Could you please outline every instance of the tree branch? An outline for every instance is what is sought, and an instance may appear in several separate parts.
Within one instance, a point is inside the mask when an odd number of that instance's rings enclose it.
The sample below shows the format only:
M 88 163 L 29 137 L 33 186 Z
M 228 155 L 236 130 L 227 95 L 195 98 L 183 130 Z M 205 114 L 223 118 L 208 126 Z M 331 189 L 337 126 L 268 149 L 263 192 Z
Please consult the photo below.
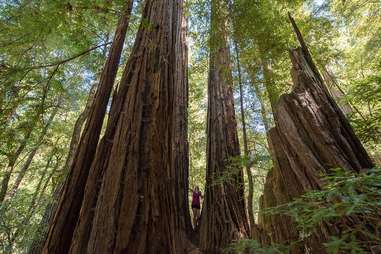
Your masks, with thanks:
M 43 65 L 39 65 L 30 67 L 28 69 L 32 70 L 35 69 L 46 68 L 55 66 L 59 65 L 58 66 L 68 62 L 84 55 L 101 47 L 107 46 L 108 45 L 112 43 L 111 41 L 104 43 L 90 48 L 71 57 L 66 59 L 61 60 L 51 63 Z

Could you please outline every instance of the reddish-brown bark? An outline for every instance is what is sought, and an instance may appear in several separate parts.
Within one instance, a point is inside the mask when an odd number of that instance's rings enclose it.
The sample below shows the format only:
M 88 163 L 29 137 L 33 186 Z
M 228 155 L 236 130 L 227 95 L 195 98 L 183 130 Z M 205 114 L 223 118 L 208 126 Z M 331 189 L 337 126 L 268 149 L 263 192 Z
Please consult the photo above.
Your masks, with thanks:
M 230 57 L 226 33 L 226 7 L 224 1 L 212 1 L 211 33 L 210 44 L 210 66 L 208 82 L 208 108 L 207 131 L 207 164 L 205 197 L 201 220 L 200 235 L 200 248 L 206 253 L 222 253 L 223 249 L 229 245 L 233 241 L 247 236 L 248 232 L 248 225 L 245 210 L 245 206 L 243 190 L 243 176 L 241 166 L 230 162 L 240 155 L 234 107 L 234 102 L 232 90 L 232 76 L 230 64 Z
M 44 246 L 43 253 L 64 253 L 68 252 L 74 229 L 76 225 L 82 202 L 85 186 L 92 161 L 93 161 L 104 117 L 106 112 L 106 108 L 115 79 L 129 21 L 129 18 L 132 6 L 132 0 L 127 0 L 125 9 L 119 21 L 114 37 L 110 52 L 102 72 L 97 92 L 78 147 L 68 177 L 66 181 L 54 216 L 49 228 L 49 232 Z
M 289 52 L 292 62 L 292 74 L 294 86 L 292 92 L 281 97 L 276 107 L 275 121 L 277 126 L 269 131 L 270 145 L 274 163 L 274 168 L 268 174 L 261 203 L 261 209 L 277 206 L 291 201 L 305 192 L 312 189 L 322 189 L 322 183 L 320 176 L 329 172 L 331 168 L 340 168 L 358 172 L 363 169 L 370 168 L 373 164 L 344 115 L 329 93 L 318 71 L 295 23 L 293 23 L 302 47 Z M 365 222 L 356 217 L 345 217 L 333 225 L 323 224 L 317 229 L 316 233 L 307 238 L 302 244 L 293 246 L 291 253 L 305 253 L 308 249 L 312 253 L 326 253 L 323 243 L 328 240 L 329 234 L 338 234 L 347 228 Z M 300 235 L 290 217 L 283 215 L 260 214 L 259 219 L 259 224 L 269 235 L 271 243 L 279 243 L 288 244 L 299 239 Z
M 187 22 L 186 18 L 182 18 L 181 39 L 177 43 L 176 47 L 181 47 L 181 49 L 183 56 L 177 58 L 176 65 L 179 71 L 176 72 L 175 79 L 177 84 L 174 93 L 174 101 L 173 105 L 174 109 L 174 116 L 172 128 L 172 166 L 175 171 L 175 178 L 177 183 L 176 188 L 176 202 L 178 214 L 178 219 L 182 229 L 184 229 L 187 235 L 190 236 L 192 232 L 192 227 L 189 209 L 188 195 L 189 189 L 189 182 L 188 178 L 189 170 L 189 159 L 188 136 L 187 114 L 188 104 L 188 76 L 187 69 L 188 61 L 187 32 Z
M 143 21 L 137 35 L 136 41 L 122 78 L 119 89 L 114 98 L 106 133 L 99 147 L 86 188 L 85 196 L 71 249 L 71 253 L 124 253 L 185 253 L 192 247 L 185 234 L 186 220 L 187 216 L 180 201 L 184 198 L 187 170 L 186 118 L 187 93 L 185 38 L 181 30 L 183 21 L 183 2 L 168 0 L 147 0 L 143 12 Z

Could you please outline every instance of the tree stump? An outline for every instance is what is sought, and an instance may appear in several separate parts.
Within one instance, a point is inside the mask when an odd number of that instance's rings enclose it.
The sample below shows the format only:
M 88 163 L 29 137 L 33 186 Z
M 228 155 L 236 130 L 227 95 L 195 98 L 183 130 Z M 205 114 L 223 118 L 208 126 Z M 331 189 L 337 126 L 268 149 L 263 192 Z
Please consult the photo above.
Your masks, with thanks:
M 261 202 L 261 210 L 287 203 L 309 190 L 322 188 L 321 175 L 329 173 L 331 168 L 341 168 L 352 171 L 359 172 L 373 166 L 372 162 L 341 110 L 329 94 L 321 77 L 306 47 L 302 43 L 302 47 L 289 51 L 293 66 L 291 72 L 294 86 L 291 93 L 281 96 L 276 108 L 275 121 L 277 126 L 269 131 L 270 147 L 275 167 L 268 173 Z M 269 235 L 271 243 L 289 244 L 300 239 L 300 235 L 290 217 L 283 215 L 270 215 L 261 213 L 259 224 Z M 317 233 L 310 236 L 303 246 L 296 246 L 291 248 L 291 253 L 305 253 L 308 249 L 314 253 L 326 253 L 322 243 L 326 241 L 330 233 L 337 233 L 345 227 L 350 227 L 361 222 L 353 218 L 343 218 L 339 223 L 341 227 L 324 225 L 319 228 Z

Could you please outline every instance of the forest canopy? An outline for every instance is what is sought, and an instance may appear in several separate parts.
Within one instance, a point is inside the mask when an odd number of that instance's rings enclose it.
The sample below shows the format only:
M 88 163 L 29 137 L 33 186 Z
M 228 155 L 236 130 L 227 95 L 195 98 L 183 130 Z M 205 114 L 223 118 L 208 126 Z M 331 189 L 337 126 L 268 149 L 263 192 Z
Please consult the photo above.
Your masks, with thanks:
M 0 253 L 307 253 L 381 253 L 381 15 L 381 2 L 364 0 L 114 0 L 0 0 Z M 200 214 L 194 217 L 195 194 L 198 198 Z

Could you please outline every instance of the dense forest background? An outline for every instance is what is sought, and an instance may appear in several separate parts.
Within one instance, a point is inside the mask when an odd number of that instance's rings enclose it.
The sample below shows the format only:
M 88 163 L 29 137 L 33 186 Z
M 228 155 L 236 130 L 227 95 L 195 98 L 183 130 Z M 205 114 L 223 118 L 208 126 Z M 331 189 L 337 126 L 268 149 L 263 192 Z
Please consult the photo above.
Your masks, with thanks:
M 0 223 L 0 253 L 26 253 L 35 243 L 45 239 L 49 214 L 57 199 L 60 189 L 67 175 L 96 91 L 103 66 L 109 51 L 118 19 L 122 14 L 124 0 L 72 0 L 68 1 L 54 0 L 0 0 Z M 267 133 L 274 124 L 274 115 L 276 103 L 281 95 L 291 91 L 293 85 L 290 69 L 292 65 L 289 55 L 289 49 L 299 46 L 288 17 L 289 11 L 296 21 L 332 96 L 337 102 L 375 164 L 381 164 L 381 5 L 380 1 L 356 0 L 271 0 L 264 1 L 236 0 L 228 3 L 227 28 L 233 78 L 233 93 L 242 156 L 232 159 L 245 168 L 245 195 L 248 199 L 248 209 L 257 221 L 266 176 L 273 166 L 270 153 Z M 205 192 L 207 126 L 207 80 L 209 68 L 209 45 L 211 9 L 210 0 L 186 0 L 185 13 L 188 23 L 188 88 L 189 187 L 198 186 Z M 135 1 L 133 7 L 121 60 L 115 83 L 119 83 L 141 22 L 143 1 Z M 376 169 L 371 178 L 364 177 L 357 180 L 362 184 L 377 185 L 375 181 L 380 179 L 380 172 Z M 333 253 L 338 249 L 339 240 L 330 245 Z M 356 210 L 366 206 L 370 203 L 356 203 Z M 346 179 L 353 179 L 345 174 L 339 176 Z M 295 207 L 304 203 L 294 203 Z M 376 243 L 380 244 L 379 235 Z

